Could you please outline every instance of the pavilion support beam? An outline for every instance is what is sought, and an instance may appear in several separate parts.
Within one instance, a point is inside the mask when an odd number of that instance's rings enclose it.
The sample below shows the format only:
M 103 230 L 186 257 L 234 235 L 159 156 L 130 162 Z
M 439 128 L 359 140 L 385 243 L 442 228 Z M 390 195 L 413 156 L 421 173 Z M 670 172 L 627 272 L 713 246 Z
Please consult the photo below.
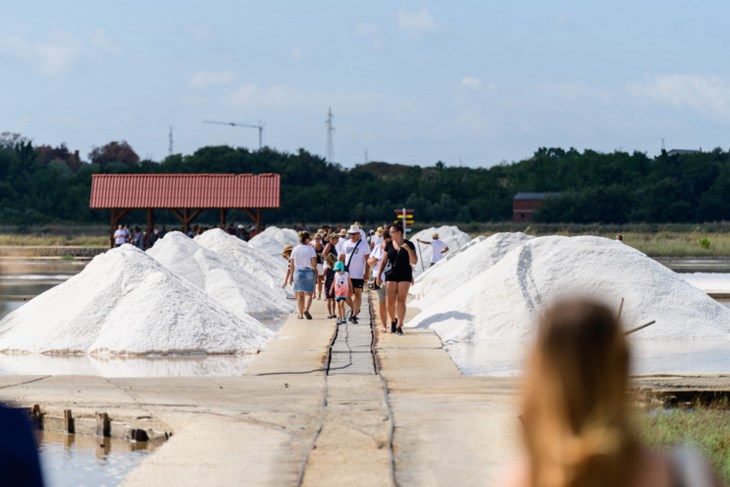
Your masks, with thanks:
M 220 208 L 220 224 L 222 228 L 224 228 L 226 224 L 226 209 L 224 208 Z
M 198 217 L 203 210 L 202 208 L 192 209 L 186 208 L 182 210 L 182 214 L 179 209 L 171 208 L 170 210 L 175 216 L 183 225 L 183 232 L 187 234 L 190 228 L 190 225 L 194 219 Z
M 147 208 L 147 229 L 148 233 L 152 232 L 152 231 L 154 227 L 154 209 L 152 208 Z
M 261 232 L 262 228 L 262 217 L 261 208 L 257 208 L 256 211 L 256 233 L 258 234 Z

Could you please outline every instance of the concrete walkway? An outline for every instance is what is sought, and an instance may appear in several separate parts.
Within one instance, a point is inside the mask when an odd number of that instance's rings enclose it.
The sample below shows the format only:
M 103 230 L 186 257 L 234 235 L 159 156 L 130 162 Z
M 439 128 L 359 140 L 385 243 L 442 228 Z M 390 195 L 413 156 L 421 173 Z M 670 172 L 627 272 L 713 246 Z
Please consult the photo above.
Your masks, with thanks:
M 103 410 L 116 420 L 140 427 L 171 430 L 175 435 L 126 478 L 123 485 L 309 485 L 313 486 L 468 485 L 493 485 L 500 468 L 516 454 L 515 384 L 512 380 L 461 376 L 433 331 L 409 329 L 404 336 L 371 333 L 370 311 L 364 302 L 360 323 L 336 326 L 326 315 L 325 303 L 315 301 L 312 312 L 314 320 L 297 320 L 293 315 L 281 330 L 278 338 L 269 342 L 241 377 L 147 378 L 111 379 L 90 376 L 0 377 L 0 398 L 26 407 L 38 403 L 51 415 L 71 408 L 78 419 Z

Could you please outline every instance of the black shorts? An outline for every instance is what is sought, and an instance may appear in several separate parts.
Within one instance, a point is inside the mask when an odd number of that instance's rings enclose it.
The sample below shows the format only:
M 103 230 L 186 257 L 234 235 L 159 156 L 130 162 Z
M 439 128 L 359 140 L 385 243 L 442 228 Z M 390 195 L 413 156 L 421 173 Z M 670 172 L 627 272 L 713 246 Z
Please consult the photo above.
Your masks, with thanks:
M 364 287 L 364 279 L 357 279 L 351 278 L 351 280 L 353 288 L 358 289 L 363 289 Z

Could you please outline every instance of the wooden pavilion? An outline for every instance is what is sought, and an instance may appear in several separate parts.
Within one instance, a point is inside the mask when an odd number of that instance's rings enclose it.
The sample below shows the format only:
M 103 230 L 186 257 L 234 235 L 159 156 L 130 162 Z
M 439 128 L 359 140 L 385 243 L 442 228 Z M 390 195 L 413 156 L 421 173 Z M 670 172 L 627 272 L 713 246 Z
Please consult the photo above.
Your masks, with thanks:
M 145 209 L 147 213 L 147 227 L 150 231 L 154 226 L 155 209 L 170 210 L 183 226 L 185 233 L 189 230 L 191 223 L 205 210 L 218 210 L 221 225 L 226 225 L 226 211 L 230 209 L 241 209 L 255 223 L 257 232 L 262 229 L 262 209 L 280 208 L 280 174 L 98 174 L 92 176 L 90 203 L 90 209 L 107 209 L 111 211 L 111 243 L 113 247 L 113 235 L 117 226 L 131 210 Z

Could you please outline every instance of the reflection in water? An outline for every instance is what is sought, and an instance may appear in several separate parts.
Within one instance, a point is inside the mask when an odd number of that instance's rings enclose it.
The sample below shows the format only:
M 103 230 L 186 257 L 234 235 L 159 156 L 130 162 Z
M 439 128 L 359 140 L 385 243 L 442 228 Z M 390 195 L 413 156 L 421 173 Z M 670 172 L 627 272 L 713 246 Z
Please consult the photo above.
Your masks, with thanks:
M 240 375 L 255 358 L 257 354 L 183 356 L 116 358 L 97 358 L 89 356 L 50 356 L 35 354 L 16 355 L 0 354 L 0 375 L 93 375 L 107 377 L 161 377 L 184 376 L 223 376 Z
M 87 485 L 118 485 L 128 473 L 138 466 L 139 462 L 154 451 L 154 445 L 150 443 L 131 443 L 121 440 L 40 431 L 38 435 L 41 464 L 46 485 L 51 487 Z

